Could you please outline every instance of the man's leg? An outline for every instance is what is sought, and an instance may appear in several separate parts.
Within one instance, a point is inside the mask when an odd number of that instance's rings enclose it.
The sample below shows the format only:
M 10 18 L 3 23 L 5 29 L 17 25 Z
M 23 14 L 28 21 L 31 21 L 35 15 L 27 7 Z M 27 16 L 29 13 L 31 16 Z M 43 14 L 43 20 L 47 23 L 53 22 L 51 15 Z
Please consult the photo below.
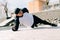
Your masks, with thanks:
M 55 26 L 56 27 L 58 25 L 51 23 L 50 23 L 44 20 L 42 20 L 41 23 L 47 25 Z
M 37 19 L 35 15 L 33 15 L 34 22 L 32 26 L 31 25 L 32 28 L 37 27 L 39 26 L 37 26 L 38 22 L 37 24 Z
M 46 22 L 48 21 L 43 20 L 38 17 L 34 15 L 33 14 L 35 24 L 41 23 L 42 24 L 54 26 L 56 27 L 57 25 L 52 23 Z

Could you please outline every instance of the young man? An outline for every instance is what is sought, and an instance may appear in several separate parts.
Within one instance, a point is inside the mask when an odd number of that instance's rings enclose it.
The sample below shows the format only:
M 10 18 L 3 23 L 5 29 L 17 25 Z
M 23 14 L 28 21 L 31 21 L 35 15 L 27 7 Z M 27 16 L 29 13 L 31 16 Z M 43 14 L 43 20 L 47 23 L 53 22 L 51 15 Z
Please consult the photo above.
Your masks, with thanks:
M 16 14 L 16 24 L 15 27 L 12 28 L 13 31 L 17 31 L 19 27 L 19 23 L 22 23 L 24 26 L 27 26 L 27 27 L 29 26 L 33 28 L 36 26 L 36 28 L 38 23 L 41 23 L 41 24 L 46 24 L 46 25 L 57 26 L 56 24 L 53 24 L 41 19 L 34 15 L 30 14 L 26 11 L 26 9 L 21 10 L 21 9 L 18 8 L 15 10 L 15 14 Z M 24 10 L 25 10 L 25 11 Z

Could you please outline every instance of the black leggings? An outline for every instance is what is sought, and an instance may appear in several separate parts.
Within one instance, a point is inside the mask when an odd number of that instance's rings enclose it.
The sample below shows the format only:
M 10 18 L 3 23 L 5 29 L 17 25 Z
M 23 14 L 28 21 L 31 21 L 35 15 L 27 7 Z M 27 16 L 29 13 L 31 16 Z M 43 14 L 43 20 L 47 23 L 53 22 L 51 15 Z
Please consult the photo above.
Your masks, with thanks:
M 34 21 L 33 25 L 30 27 L 34 28 L 35 25 L 37 27 L 38 22 L 39 23 L 47 25 L 56 26 L 58 25 L 51 23 L 50 23 L 46 21 L 41 19 L 38 17 L 34 15 L 33 14 Z

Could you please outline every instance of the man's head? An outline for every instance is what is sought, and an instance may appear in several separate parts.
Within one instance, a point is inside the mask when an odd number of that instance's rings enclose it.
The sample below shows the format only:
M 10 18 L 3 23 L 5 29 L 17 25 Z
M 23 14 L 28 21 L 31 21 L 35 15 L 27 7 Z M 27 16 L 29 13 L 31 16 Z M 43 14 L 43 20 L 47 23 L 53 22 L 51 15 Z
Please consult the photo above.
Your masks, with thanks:
M 23 8 L 22 10 L 24 14 L 25 12 L 29 13 L 29 12 L 27 8 Z
M 20 16 L 19 17 L 23 16 L 23 13 L 21 9 L 17 8 L 16 8 L 15 12 L 16 16 Z

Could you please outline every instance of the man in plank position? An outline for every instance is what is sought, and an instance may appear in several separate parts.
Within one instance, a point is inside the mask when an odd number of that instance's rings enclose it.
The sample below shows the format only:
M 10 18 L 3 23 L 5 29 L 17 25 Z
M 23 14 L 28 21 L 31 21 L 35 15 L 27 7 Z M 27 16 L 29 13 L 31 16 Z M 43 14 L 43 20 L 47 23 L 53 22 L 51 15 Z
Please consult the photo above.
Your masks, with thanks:
M 16 23 L 15 27 L 12 28 L 13 31 L 17 31 L 19 27 L 19 24 L 22 23 L 23 25 L 28 27 L 29 25 L 31 28 L 38 27 L 37 24 L 39 23 L 47 25 L 55 26 L 56 28 L 57 25 L 52 23 L 46 22 L 48 21 L 43 20 L 36 16 L 31 14 L 29 14 L 28 10 L 25 8 L 21 10 L 22 9 L 17 8 L 15 11 L 16 17 Z M 26 12 L 26 10 L 27 10 L 27 11 Z

